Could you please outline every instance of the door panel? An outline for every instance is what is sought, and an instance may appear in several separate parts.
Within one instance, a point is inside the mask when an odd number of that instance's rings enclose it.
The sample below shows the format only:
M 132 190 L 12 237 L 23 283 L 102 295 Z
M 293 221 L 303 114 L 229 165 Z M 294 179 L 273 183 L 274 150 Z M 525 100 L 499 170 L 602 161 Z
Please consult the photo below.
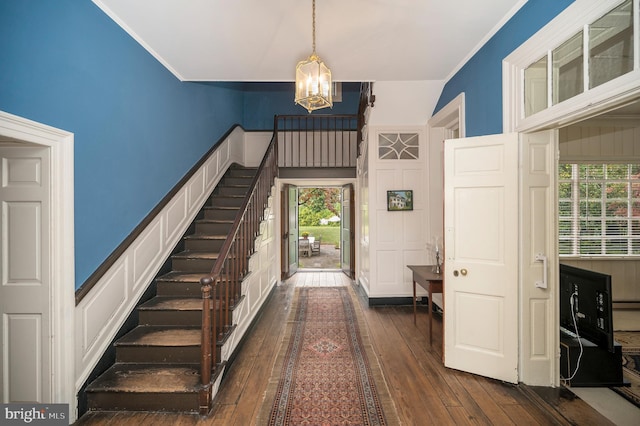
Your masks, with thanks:
M 288 185 L 288 203 L 289 232 L 288 236 L 289 254 L 289 274 L 292 275 L 297 272 L 298 266 L 298 233 L 298 188 L 292 185 Z
M 518 189 L 518 142 L 516 134 L 449 140 L 445 141 L 445 263 L 444 288 L 445 366 L 514 383 L 518 381 L 517 363 L 518 359 Z
M 46 402 L 51 400 L 50 340 L 51 336 L 50 309 L 51 292 L 50 285 L 50 262 L 48 256 L 48 249 L 50 242 L 50 211 L 49 152 L 48 148 L 5 147 L 0 148 L 0 203 L 1 213 L 0 236 L 0 340 L 2 344 L 0 354 L 0 399 L 3 403 L 27 401 Z
M 341 270 L 351 278 L 355 278 L 355 267 L 354 263 L 355 255 L 354 232 L 355 228 L 354 222 L 355 218 L 354 209 L 354 193 L 352 184 L 347 184 L 342 187 L 342 194 L 341 198 L 342 202 L 341 223 Z
M 556 229 L 557 213 L 556 193 L 557 161 L 556 157 L 557 145 L 556 130 L 521 135 L 522 192 L 522 238 L 520 267 L 522 278 L 521 294 L 522 304 L 522 333 L 520 354 L 521 360 L 520 380 L 526 384 L 538 386 L 559 386 L 559 379 L 556 352 L 559 347 L 557 320 L 558 301 L 556 295 L 558 291 L 557 283 L 558 265 Z M 539 255 L 547 257 L 547 271 Z M 547 288 L 543 287 L 544 278 L 546 278 Z

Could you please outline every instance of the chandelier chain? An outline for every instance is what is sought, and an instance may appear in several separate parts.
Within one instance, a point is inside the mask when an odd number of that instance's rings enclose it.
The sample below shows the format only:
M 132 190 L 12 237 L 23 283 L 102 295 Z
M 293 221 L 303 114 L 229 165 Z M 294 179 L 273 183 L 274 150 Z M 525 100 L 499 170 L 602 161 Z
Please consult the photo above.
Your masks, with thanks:
M 315 0 L 312 0 L 312 51 L 315 55 L 316 51 L 316 42 L 315 31 L 316 27 L 315 20 Z

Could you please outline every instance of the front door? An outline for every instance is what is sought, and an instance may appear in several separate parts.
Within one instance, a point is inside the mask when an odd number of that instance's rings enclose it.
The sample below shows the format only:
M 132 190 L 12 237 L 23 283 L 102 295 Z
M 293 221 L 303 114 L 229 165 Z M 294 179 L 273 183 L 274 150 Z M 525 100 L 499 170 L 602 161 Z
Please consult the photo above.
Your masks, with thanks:
M 282 236 L 283 240 L 281 245 L 282 249 L 281 255 L 282 259 L 281 265 L 282 271 L 282 279 L 286 279 L 296 273 L 298 268 L 298 188 L 293 185 L 285 184 L 281 193 L 282 229 Z
M 0 150 L 0 199 L 1 213 L 0 236 L 0 339 L 2 343 L 0 353 L 0 399 L 1 403 L 22 402 L 48 402 L 52 401 L 51 380 L 51 302 L 50 261 L 48 252 L 51 241 L 50 222 L 50 148 L 2 146 Z
M 342 205 L 341 218 L 341 268 L 345 274 L 351 278 L 355 278 L 355 268 L 354 262 L 355 256 L 354 233 L 354 193 L 352 184 L 347 184 L 342 187 L 342 192 L 341 201 Z
M 513 383 L 518 381 L 518 140 L 517 133 L 469 138 L 446 140 L 444 149 L 445 163 L 444 214 L 445 236 L 444 288 L 445 366 Z

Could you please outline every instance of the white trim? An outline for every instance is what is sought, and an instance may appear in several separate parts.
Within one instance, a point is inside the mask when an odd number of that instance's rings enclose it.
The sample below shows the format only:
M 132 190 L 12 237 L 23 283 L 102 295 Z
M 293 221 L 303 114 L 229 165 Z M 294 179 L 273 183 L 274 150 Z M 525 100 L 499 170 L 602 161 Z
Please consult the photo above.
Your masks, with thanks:
M 428 120 L 428 124 L 429 128 L 442 127 L 449 130 L 454 130 L 458 127 L 460 139 L 466 137 L 465 120 L 465 93 L 463 92 L 451 100 L 448 104 L 435 114 Z
M 73 348 L 74 296 L 75 269 L 74 246 L 74 134 L 0 111 L 0 136 L 49 147 L 51 156 L 51 243 L 49 250 L 51 262 L 51 321 L 52 325 L 51 348 L 51 387 L 52 403 L 70 403 L 70 421 L 75 420 L 75 391 L 73 381 L 73 371 L 74 357 Z
M 183 83 L 186 79 L 172 67 L 170 63 L 167 61 L 159 54 L 123 20 L 110 8 L 101 0 L 92 0 L 98 7 L 118 25 L 139 44 L 157 60 L 179 80 Z
M 637 44 L 639 28 L 635 28 L 636 53 L 634 70 L 626 74 L 535 114 L 529 117 L 524 118 L 522 113 L 523 95 L 521 88 L 525 68 L 583 29 L 585 24 L 592 23 L 610 10 L 615 8 L 625 0 L 614 0 L 606 2 L 599 0 L 577 0 L 565 10 L 503 60 L 503 132 L 530 132 L 544 129 L 564 126 L 604 112 L 640 97 L 640 68 L 638 64 Z M 637 11 L 639 0 L 634 0 L 635 22 L 638 22 Z
M 443 81 L 449 81 L 459 70 L 463 68 L 466 63 L 499 31 L 522 7 L 526 4 L 527 0 L 521 0 L 515 4 L 509 12 L 494 26 L 458 64 Z

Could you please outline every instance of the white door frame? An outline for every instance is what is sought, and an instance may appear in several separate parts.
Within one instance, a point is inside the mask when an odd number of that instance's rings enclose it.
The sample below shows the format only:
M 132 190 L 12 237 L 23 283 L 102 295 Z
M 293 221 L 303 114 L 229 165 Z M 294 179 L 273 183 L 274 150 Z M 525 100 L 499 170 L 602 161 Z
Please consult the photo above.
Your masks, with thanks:
M 49 349 L 51 354 L 51 387 L 52 403 L 69 403 L 71 423 L 76 419 L 76 398 L 74 364 L 74 328 L 75 292 L 74 216 L 74 134 L 0 111 L 0 140 L 9 140 L 13 142 L 26 142 L 50 148 L 51 168 L 51 243 L 48 249 L 50 258 L 51 296 L 51 345 Z

